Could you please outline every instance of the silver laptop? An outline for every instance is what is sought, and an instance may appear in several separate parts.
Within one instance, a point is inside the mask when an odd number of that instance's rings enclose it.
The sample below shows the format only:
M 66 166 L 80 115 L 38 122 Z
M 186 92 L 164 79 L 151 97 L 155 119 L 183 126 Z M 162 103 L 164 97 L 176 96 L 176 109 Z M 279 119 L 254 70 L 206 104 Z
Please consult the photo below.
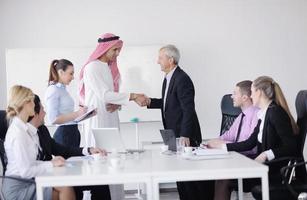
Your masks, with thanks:
M 126 149 L 123 141 L 122 137 L 118 128 L 93 128 L 92 130 L 94 137 L 96 145 L 96 147 L 98 147 L 106 150 L 109 152 L 111 152 L 115 150 L 120 153 L 129 153 L 138 152 L 142 152 L 145 150 L 131 149 Z
M 175 151 L 175 152 L 177 151 L 176 140 L 175 132 L 171 129 L 163 129 L 165 130 L 160 130 L 161 135 L 164 143 L 166 145 L 168 145 L 168 150 Z

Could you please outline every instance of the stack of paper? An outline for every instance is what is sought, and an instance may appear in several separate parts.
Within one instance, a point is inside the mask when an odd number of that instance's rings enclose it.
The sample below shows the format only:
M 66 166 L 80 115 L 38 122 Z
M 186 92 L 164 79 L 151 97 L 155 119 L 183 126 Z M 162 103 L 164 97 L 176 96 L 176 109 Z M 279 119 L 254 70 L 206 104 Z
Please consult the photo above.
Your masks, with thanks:
M 229 154 L 227 150 L 225 149 L 210 149 L 199 147 L 194 150 L 192 154 L 188 155 L 184 154 L 182 154 L 182 157 L 187 160 L 205 160 L 216 159 L 220 159 L 229 158 Z
M 93 160 L 93 157 L 90 155 L 86 156 L 74 156 L 70 157 L 65 161 L 72 161 L 70 162 L 80 161 L 89 160 Z
M 198 148 L 192 153 L 198 156 L 205 156 L 220 155 L 227 155 L 228 153 L 227 149 L 214 149 L 202 148 Z

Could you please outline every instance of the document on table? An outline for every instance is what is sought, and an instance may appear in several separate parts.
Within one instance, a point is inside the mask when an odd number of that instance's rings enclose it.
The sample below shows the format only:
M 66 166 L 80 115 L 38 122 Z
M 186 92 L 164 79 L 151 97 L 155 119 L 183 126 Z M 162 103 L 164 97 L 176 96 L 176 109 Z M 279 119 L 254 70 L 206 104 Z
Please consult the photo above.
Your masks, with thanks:
M 218 155 L 210 155 L 202 156 L 198 156 L 194 154 L 188 156 L 184 155 L 182 157 L 183 159 L 190 160 L 206 160 L 219 159 L 232 158 L 228 155 L 230 154 Z
M 184 154 L 181 156 L 185 159 L 190 160 L 201 160 L 212 159 L 216 159 L 229 158 L 229 154 L 227 150 L 228 149 L 211 149 L 199 147 L 200 148 L 196 148 L 190 155 Z
M 67 161 L 73 161 L 71 162 L 80 161 L 89 160 L 93 160 L 93 157 L 90 155 L 86 156 L 73 156 L 68 158 Z
M 193 153 L 194 154 L 198 156 L 205 156 L 220 155 L 228 155 L 228 153 L 227 149 L 214 149 L 202 148 L 198 148 L 194 150 Z

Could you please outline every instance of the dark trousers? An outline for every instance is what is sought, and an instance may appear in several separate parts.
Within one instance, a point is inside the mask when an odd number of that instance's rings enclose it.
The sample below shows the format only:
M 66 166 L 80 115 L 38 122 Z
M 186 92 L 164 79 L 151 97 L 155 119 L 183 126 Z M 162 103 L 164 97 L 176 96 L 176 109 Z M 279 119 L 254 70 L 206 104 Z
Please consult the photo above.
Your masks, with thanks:
M 214 187 L 215 181 L 187 181 L 185 182 L 177 182 L 177 189 L 179 194 L 180 200 L 213 200 L 214 198 Z M 197 147 L 198 142 L 190 138 L 190 145 L 193 147 Z
M 83 198 L 83 191 L 86 190 L 90 190 L 91 192 L 91 200 L 111 200 L 110 192 L 109 187 L 108 185 L 98 185 L 96 186 L 80 186 L 74 187 L 74 188 L 76 195 L 76 200 L 82 200 Z
M 185 182 L 177 182 L 177 187 L 180 199 L 181 200 L 213 200 L 214 196 L 214 181 L 189 181 Z
M 57 143 L 61 144 L 65 146 L 74 147 L 79 147 L 80 145 L 80 133 L 78 129 L 78 125 L 76 124 L 72 125 L 63 125 L 57 128 L 53 137 Z
M 56 142 L 66 146 L 73 147 L 79 147 L 80 145 L 80 133 L 77 125 L 64 125 L 59 127 L 58 127 L 54 135 L 54 138 Z M 110 192 L 109 187 L 108 185 L 98 185 L 96 186 L 80 186 L 74 187 L 74 188 L 76 195 L 76 199 L 78 200 L 82 200 L 83 198 L 83 191 L 86 190 L 90 190 L 91 192 L 91 199 L 94 200 L 111 200 Z

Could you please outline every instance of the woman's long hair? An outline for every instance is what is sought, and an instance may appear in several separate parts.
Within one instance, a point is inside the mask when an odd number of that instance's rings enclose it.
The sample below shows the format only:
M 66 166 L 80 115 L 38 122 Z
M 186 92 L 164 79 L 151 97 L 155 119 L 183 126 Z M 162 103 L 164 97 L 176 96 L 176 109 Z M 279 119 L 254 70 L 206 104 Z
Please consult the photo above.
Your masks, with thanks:
M 62 70 L 61 69 L 65 72 L 68 67 L 69 66 L 73 66 L 72 62 L 68 60 L 64 59 L 59 59 L 61 60 L 53 60 L 50 65 L 49 76 L 48 85 L 52 84 L 53 83 L 57 83 L 59 81 L 59 77 L 58 70 Z
M 274 101 L 284 109 L 287 113 L 291 121 L 291 123 L 294 134 L 298 134 L 299 133 L 299 129 L 291 113 L 286 100 L 282 91 L 278 83 L 274 81 L 271 77 L 267 76 L 261 76 L 259 77 L 253 81 L 253 86 L 255 89 L 259 89 L 263 91 L 263 92 L 269 99 Z

